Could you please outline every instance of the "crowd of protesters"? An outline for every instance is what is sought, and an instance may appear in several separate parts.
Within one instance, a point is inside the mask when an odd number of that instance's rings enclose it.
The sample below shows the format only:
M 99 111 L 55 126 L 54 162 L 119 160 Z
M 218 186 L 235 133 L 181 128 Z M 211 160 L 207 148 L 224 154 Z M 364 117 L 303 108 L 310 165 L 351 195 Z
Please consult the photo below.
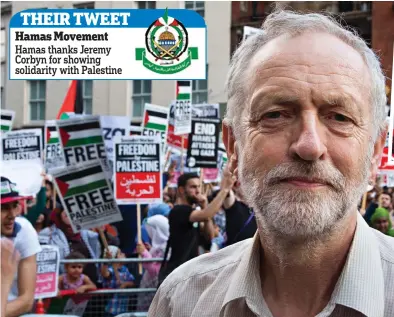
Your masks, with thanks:
M 78 233 L 73 232 L 68 216 L 59 200 L 54 199 L 54 187 L 48 176 L 43 173 L 43 185 L 36 197 L 30 201 L 24 200 L 11 190 L 11 194 L 2 194 L 1 209 L 1 221 L 2 237 L 10 237 L 14 244 L 10 244 L 10 239 L 2 240 L 2 295 L 9 293 L 7 309 L 2 304 L 2 316 L 11 317 L 30 311 L 33 306 L 34 282 L 25 278 L 35 268 L 34 257 L 39 250 L 39 245 L 55 245 L 59 248 L 61 259 L 75 260 L 73 264 L 61 265 L 60 269 L 59 290 L 75 290 L 78 294 L 102 288 L 117 289 L 138 287 L 147 288 L 155 288 L 177 267 L 201 254 L 213 252 L 240 241 L 253 237 L 257 229 L 253 211 L 245 204 L 239 185 L 227 170 L 223 170 L 221 183 L 203 184 L 199 175 L 191 173 L 181 174 L 175 186 L 172 181 L 174 176 L 173 164 L 165 175 L 166 183 L 162 204 L 148 205 L 143 208 L 143 220 L 141 225 L 142 237 L 141 242 L 135 237 L 135 228 L 128 228 L 124 222 L 104 226 L 101 228 L 110 246 L 106 249 L 97 230 L 82 230 Z M 394 236 L 394 193 L 393 188 L 380 187 L 376 186 L 367 193 L 367 209 L 360 211 L 369 225 L 387 235 Z M 165 258 L 163 262 L 143 262 L 143 275 L 138 277 L 137 266 L 113 263 L 105 264 L 79 264 L 77 259 L 121 258 L 138 256 L 145 258 Z M 108 316 L 114 316 L 131 310 L 127 295 L 112 295 L 103 305 Z M 147 311 L 155 294 L 138 294 L 136 311 Z M 18 271 L 15 265 L 6 265 L 12 261 L 20 261 Z M 2 177 L 1 182 L 14 186 L 10 180 Z M 92 315 L 88 305 L 85 316 Z M 128 249 L 130 244 L 134 245 L 131 253 Z M 17 272 L 15 279 L 9 279 Z M 13 246 L 18 251 L 12 253 Z M 126 209 L 123 214 L 131 211 Z

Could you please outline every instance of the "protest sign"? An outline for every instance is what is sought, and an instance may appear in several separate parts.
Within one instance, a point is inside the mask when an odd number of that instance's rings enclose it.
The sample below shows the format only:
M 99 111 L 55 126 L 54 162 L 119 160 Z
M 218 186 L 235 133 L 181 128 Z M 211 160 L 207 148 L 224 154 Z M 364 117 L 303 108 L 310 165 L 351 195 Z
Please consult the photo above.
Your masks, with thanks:
M 113 141 L 115 137 L 120 136 L 128 136 L 130 132 L 130 121 L 128 117 L 124 116 L 100 116 L 100 119 L 102 130 L 107 156 L 109 163 L 111 171 L 113 170 L 113 156 L 114 158 L 113 150 L 114 152 L 113 146 L 114 142 Z
M 162 199 L 161 156 L 161 140 L 159 136 L 152 137 L 140 136 L 130 136 L 132 137 L 122 138 L 115 143 L 115 179 L 114 184 L 115 198 L 118 204 L 139 204 L 161 203 Z
M 215 119 L 219 119 L 220 117 L 220 111 L 219 104 L 197 104 L 192 106 L 192 118 L 200 118 Z
M 68 167 L 66 170 L 56 171 L 53 175 L 57 190 L 70 220 L 74 232 L 78 232 L 82 229 L 89 229 L 115 222 L 121 221 L 122 217 L 113 196 L 110 184 L 107 179 L 102 166 L 99 160 L 91 163 L 86 163 L 82 166 L 77 165 Z
M 66 165 L 71 166 L 77 164 L 86 164 L 94 161 L 98 159 L 100 160 L 107 176 L 110 180 L 112 173 L 109 164 L 104 143 L 99 116 L 84 116 L 82 117 L 75 117 L 65 120 L 56 120 L 61 145 L 62 143 Z
M 64 167 L 66 165 L 62 147 L 60 143 L 57 129 L 55 120 L 49 120 L 51 121 L 46 121 L 45 126 L 45 153 L 44 157 L 45 161 L 45 168 L 50 175 L 53 169 Z
M 209 183 L 218 182 L 220 177 L 219 170 L 218 168 L 204 168 L 203 171 L 203 182 L 205 183 Z
M 192 132 L 189 136 L 189 140 L 187 154 L 187 167 L 213 168 L 217 167 L 219 129 L 220 119 L 205 119 L 199 118 L 192 120 Z
M 192 81 L 176 81 L 176 96 L 174 114 L 174 134 L 177 135 L 189 134 L 191 131 L 191 121 L 192 115 L 191 104 L 192 98 L 191 100 L 192 88 Z
M 394 173 L 394 163 L 390 163 L 390 157 L 391 155 L 390 150 L 392 146 L 392 137 L 390 137 L 390 134 L 387 134 L 385 144 L 382 155 L 380 164 L 378 168 L 379 172 L 382 174 L 390 174 Z M 391 121 L 391 117 L 386 119 Z
M 146 103 L 145 105 L 143 118 L 143 129 L 142 134 L 145 136 L 154 136 L 158 135 L 161 136 L 162 143 L 165 144 L 167 136 L 168 119 L 169 113 L 169 108 L 167 107 L 160 106 Z
M 12 126 L 15 115 L 15 111 L 9 110 L 1 109 L 1 132 L 4 133 L 5 133 L 12 130 Z
M 33 159 L 42 158 L 42 129 L 22 129 L 24 130 L 11 131 L 4 135 L 2 139 L 2 160 L 29 160 Z
M 180 135 L 189 134 L 191 131 L 191 122 L 192 114 L 191 105 L 191 101 L 184 100 L 176 100 L 175 103 L 175 111 L 174 130 L 174 134 L 176 135 Z
M 70 79 L 103 79 L 108 80 L 121 79 L 125 80 L 136 79 L 170 79 L 174 80 L 186 78 L 191 79 L 206 79 L 206 25 L 202 16 L 193 10 L 165 9 L 140 10 L 124 9 L 108 9 L 90 10 L 68 9 L 31 9 L 14 14 L 9 23 L 9 73 L 10 79 L 29 80 Z M 126 38 L 133 41 L 125 41 Z
M 59 269 L 60 257 L 59 249 L 57 246 L 49 245 L 43 245 L 41 252 L 36 254 L 37 270 L 36 282 L 35 295 L 35 299 L 49 298 L 57 296 L 58 290 Z
M 170 105 L 169 118 L 168 123 L 167 144 L 169 146 L 174 150 L 182 152 L 187 150 L 188 142 L 188 135 L 179 135 L 175 135 L 174 130 L 175 132 L 175 101 L 173 101 Z M 182 148 L 182 143 L 183 145 L 183 151 Z M 182 141 L 182 136 L 183 136 L 183 140 Z

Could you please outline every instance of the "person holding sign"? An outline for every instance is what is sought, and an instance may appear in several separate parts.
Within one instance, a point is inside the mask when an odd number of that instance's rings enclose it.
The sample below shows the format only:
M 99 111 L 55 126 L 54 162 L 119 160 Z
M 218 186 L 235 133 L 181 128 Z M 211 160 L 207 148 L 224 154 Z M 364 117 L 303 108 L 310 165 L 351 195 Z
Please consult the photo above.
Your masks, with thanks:
M 168 244 L 171 248 L 171 257 L 166 265 L 164 265 L 159 278 L 161 280 L 175 269 L 187 261 L 199 255 L 198 251 L 200 232 L 200 222 L 204 222 L 204 229 L 207 236 L 213 237 L 213 228 L 209 220 L 219 211 L 235 182 L 235 178 L 229 173 L 223 176 L 221 185 L 221 189 L 210 204 L 207 203 L 207 197 L 200 193 L 200 178 L 197 174 L 187 173 L 180 176 L 178 180 L 178 197 L 174 207 L 171 211 L 169 215 L 170 235 Z M 198 210 L 197 206 L 201 207 Z
M 16 317 L 28 312 L 32 309 L 33 305 L 36 281 L 36 255 L 41 249 L 36 232 L 30 222 L 23 217 L 16 216 L 21 212 L 20 201 L 25 198 L 20 196 L 15 184 L 11 182 L 8 178 L 1 177 L 1 234 L 2 238 L 10 239 L 14 243 L 15 249 L 20 253 L 20 260 L 17 266 L 17 273 L 13 278 L 12 286 L 8 296 L 8 303 L 6 309 L 6 317 Z

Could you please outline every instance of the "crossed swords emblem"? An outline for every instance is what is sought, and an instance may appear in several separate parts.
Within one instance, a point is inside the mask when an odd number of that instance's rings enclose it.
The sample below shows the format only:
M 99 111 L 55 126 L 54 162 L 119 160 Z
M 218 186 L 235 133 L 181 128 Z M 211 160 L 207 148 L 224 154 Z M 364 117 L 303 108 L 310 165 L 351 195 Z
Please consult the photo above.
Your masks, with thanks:
M 160 58 L 162 58 L 168 55 L 169 56 L 178 61 L 179 61 L 179 58 L 175 57 L 174 54 L 171 53 L 171 50 L 178 46 L 181 40 L 179 40 L 169 49 L 168 50 L 164 48 L 157 42 L 156 42 L 154 38 L 152 38 L 153 41 L 156 47 L 162 50 L 162 53 L 161 53 L 159 58 L 156 58 L 155 62 L 156 61 Z

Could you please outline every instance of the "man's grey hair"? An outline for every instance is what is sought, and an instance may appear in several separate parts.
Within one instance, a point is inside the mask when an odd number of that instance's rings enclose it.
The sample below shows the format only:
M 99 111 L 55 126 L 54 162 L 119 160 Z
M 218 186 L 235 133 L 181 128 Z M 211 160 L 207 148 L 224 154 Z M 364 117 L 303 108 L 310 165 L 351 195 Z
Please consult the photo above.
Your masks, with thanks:
M 367 45 L 364 40 L 357 35 L 354 30 L 346 29 L 332 17 L 316 13 L 302 14 L 285 10 L 277 10 L 269 15 L 264 22 L 261 28 L 261 33 L 254 34 L 241 43 L 233 55 L 230 63 L 226 86 L 228 101 L 224 122 L 233 129 L 236 136 L 240 138 L 241 118 L 242 114 L 248 99 L 245 78 L 246 71 L 253 56 L 268 42 L 280 36 L 285 35 L 293 37 L 309 32 L 323 32 L 335 36 L 356 50 L 363 58 L 369 70 L 371 77 L 371 89 L 372 115 L 374 127 L 373 141 L 376 141 L 379 134 L 383 132 L 386 127 L 386 114 L 385 109 L 386 105 L 385 78 L 380 65 L 379 59 Z

